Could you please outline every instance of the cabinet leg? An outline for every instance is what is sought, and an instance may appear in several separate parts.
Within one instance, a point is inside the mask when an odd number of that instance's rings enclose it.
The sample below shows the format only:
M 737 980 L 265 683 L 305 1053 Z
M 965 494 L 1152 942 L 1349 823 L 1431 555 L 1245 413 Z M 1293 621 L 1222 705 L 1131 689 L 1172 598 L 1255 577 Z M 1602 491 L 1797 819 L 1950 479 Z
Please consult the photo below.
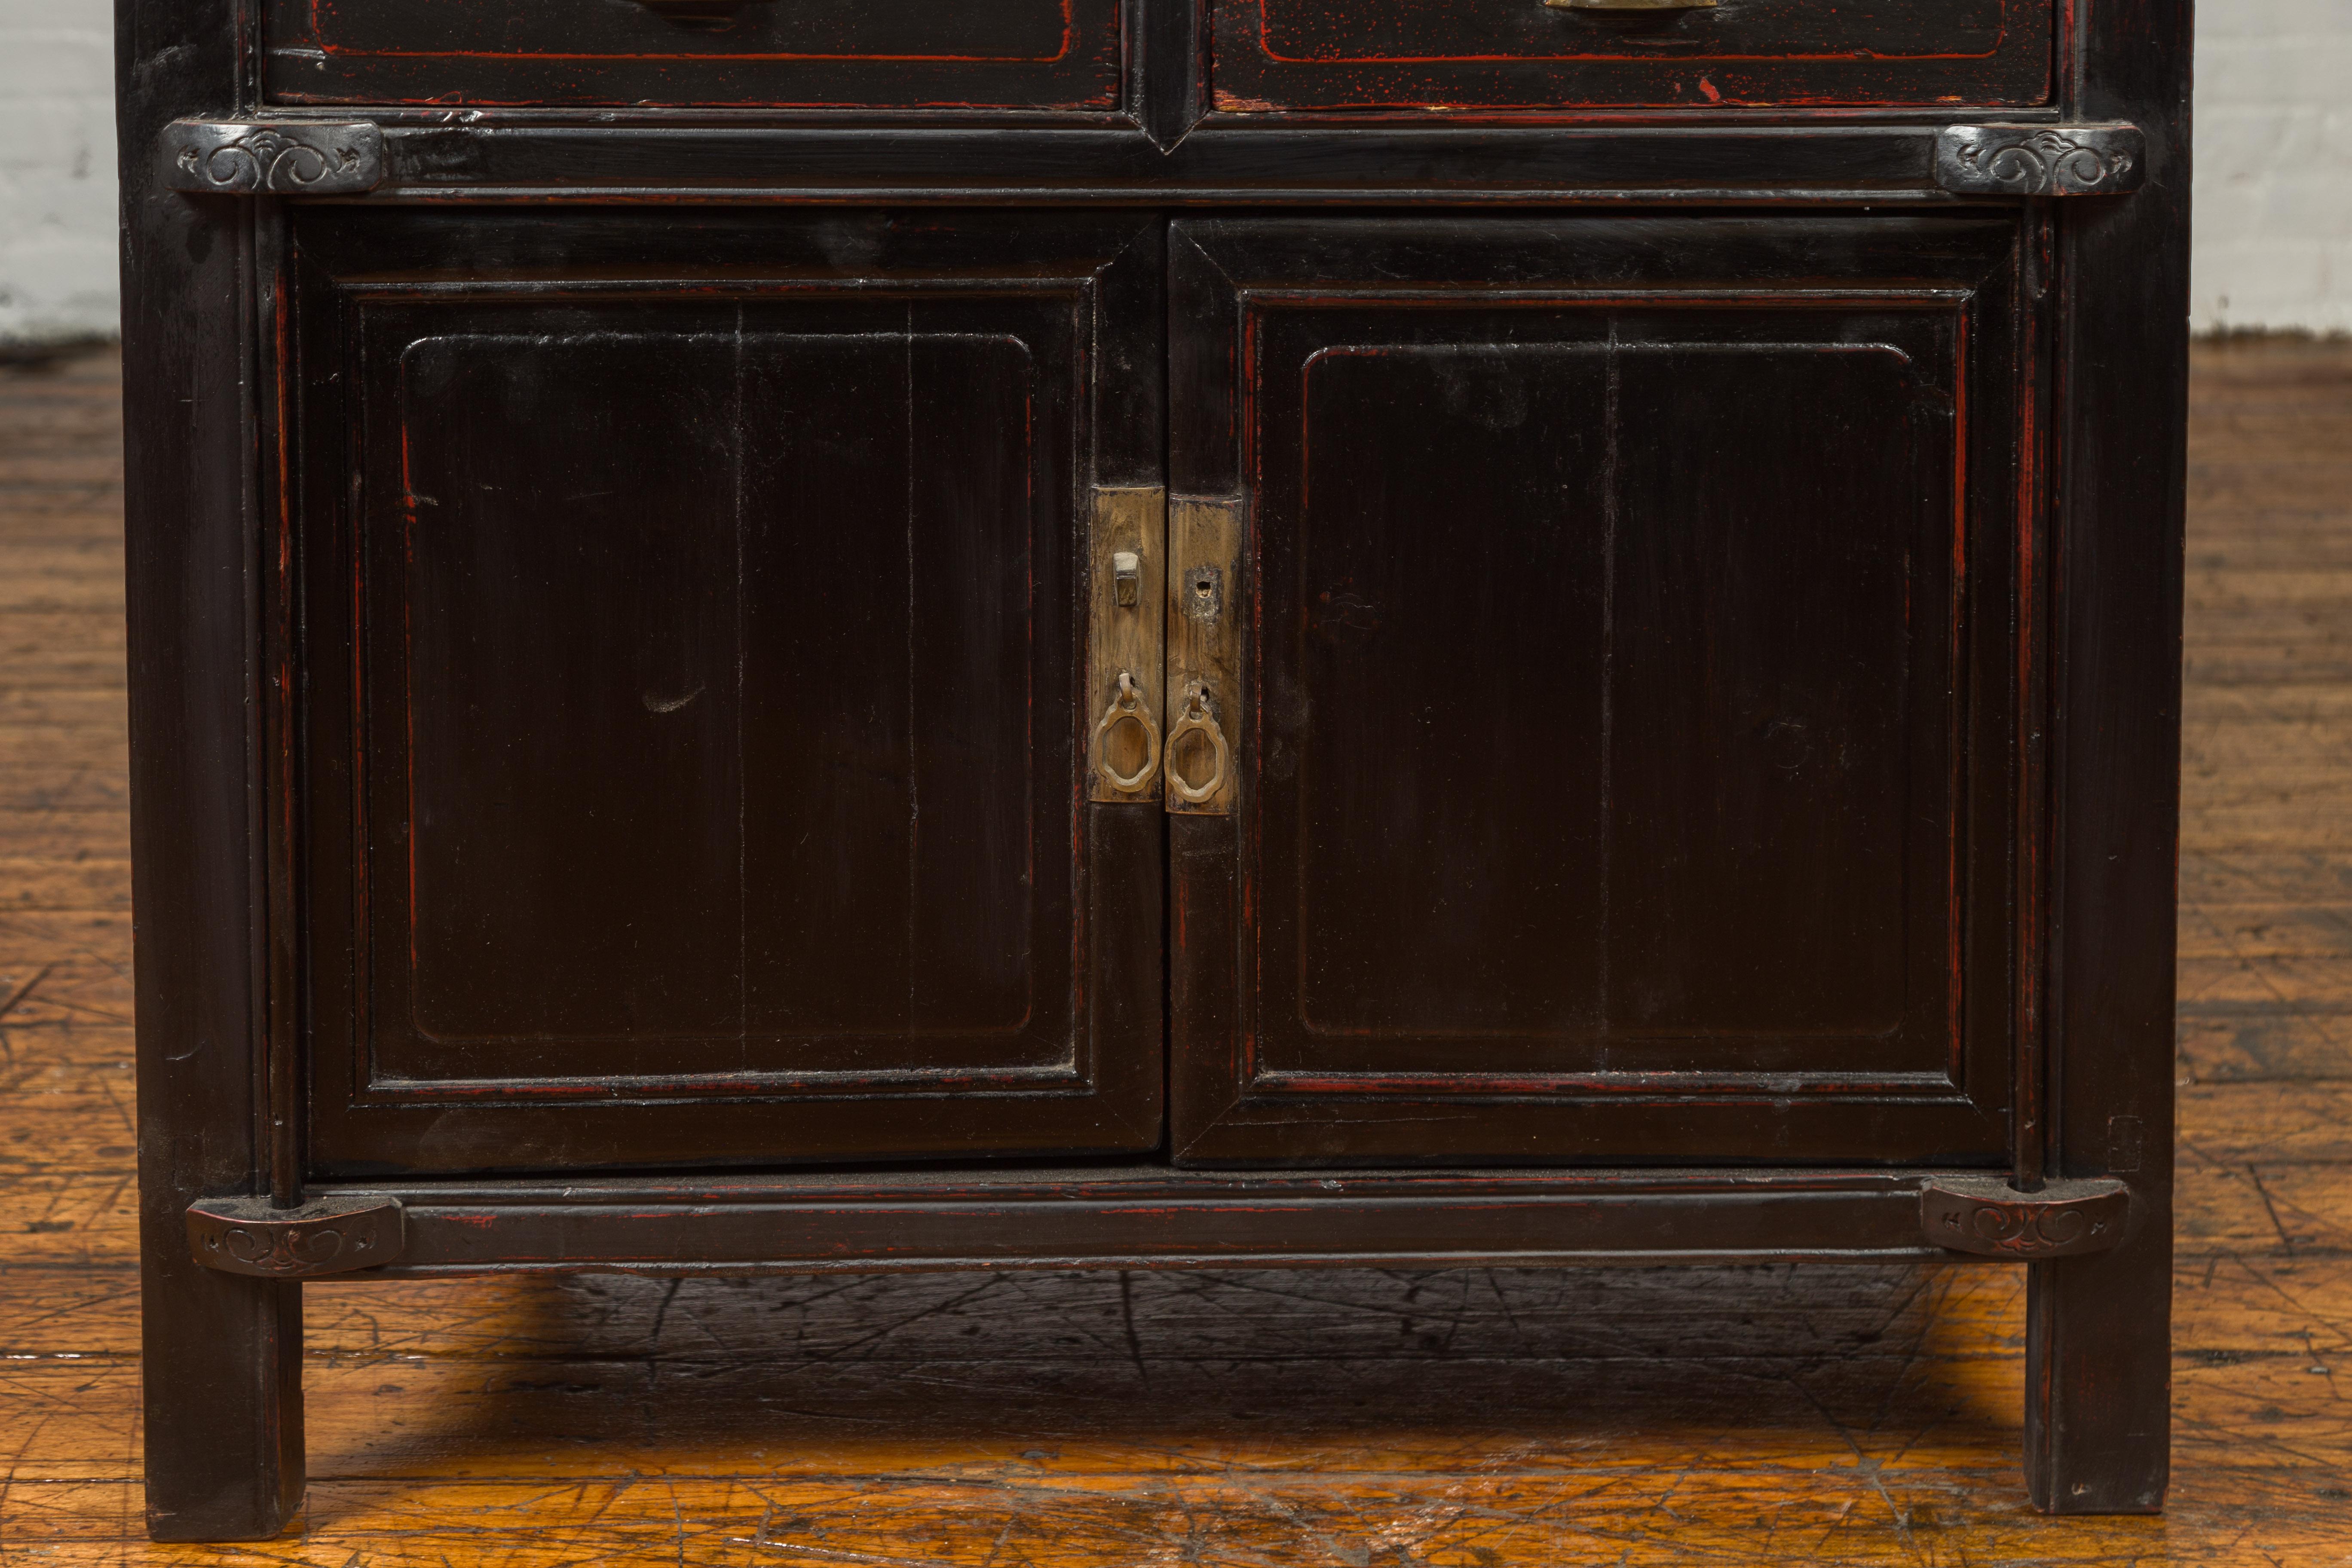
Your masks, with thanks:
M 2025 1467 L 2032 1501 L 2043 1511 L 2059 1514 L 2153 1513 L 2161 1510 L 2169 1474 L 2169 1225 L 2143 1223 L 2126 1244 L 2112 1252 L 2029 1266 Z
M 151 1241 L 142 1277 L 145 1500 L 149 1534 L 159 1542 L 259 1541 L 278 1535 L 299 1510 L 304 1483 L 300 1373 L 301 1300 L 299 1284 L 236 1277 L 204 1268 L 186 1258 L 184 1238 L 175 1252 L 160 1252 Z

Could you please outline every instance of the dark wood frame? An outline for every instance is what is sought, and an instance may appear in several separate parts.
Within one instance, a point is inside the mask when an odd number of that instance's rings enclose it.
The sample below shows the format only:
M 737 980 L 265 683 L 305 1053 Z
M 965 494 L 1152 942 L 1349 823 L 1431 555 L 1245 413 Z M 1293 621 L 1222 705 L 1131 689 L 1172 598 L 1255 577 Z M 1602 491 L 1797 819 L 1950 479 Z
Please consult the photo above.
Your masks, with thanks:
M 240 1540 L 272 1535 L 298 1510 L 302 1485 L 299 1284 L 215 1271 L 190 1256 L 184 1211 L 200 1197 L 334 1195 L 302 1184 L 299 1085 L 289 1026 L 296 909 L 269 805 L 280 773 L 267 714 L 291 633 L 268 608 L 283 385 L 273 365 L 286 225 L 274 200 L 182 195 L 155 151 L 170 121 L 259 110 L 258 41 L 248 9 L 220 0 L 121 0 L 120 14 L 130 626 L 148 1509 L 158 1539 Z M 2021 454 L 2022 507 L 2038 517 L 2020 568 L 2048 586 L 2051 616 L 2021 639 L 2022 749 L 2049 784 L 2032 793 L 2020 903 L 2048 915 L 2023 926 L 2013 1179 L 2125 1177 L 2137 1215 L 2120 1247 L 2031 1265 L 2027 1451 L 2032 1499 L 2053 1512 L 2153 1511 L 2168 1479 L 2173 964 L 2186 350 L 2189 6 L 2180 0 L 2074 0 L 2062 14 L 2055 104 L 2002 121 L 2133 121 L 2146 132 L 2146 186 L 2133 196 L 2026 205 L 2032 424 Z M 526 112 L 454 126 L 421 112 L 383 114 L 391 178 L 370 203 L 761 202 L 1461 206 L 1950 204 L 1933 174 L 1934 130 L 1960 111 L 1583 112 L 1538 129 L 1205 120 L 1198 26 L 1187 10 L 1153 0 L 1138 28 L 1127 113 L 1063 132 L 1021 115 L 890 121 L 629 113 L 591 126 Z M 1042 1166 L 1012 1173 L 821 1184 L 774 1176 L 709 1189 L 649 1179 L 603 1185 L 596 1254 L 549 1240 L 582 1217 L 579 1201 L 523 1183 L 397 1190 L 415 1213 L 407 1271 L 581 1267 L 746 1268 L 1905 1258 L 1937 1255 L 1916 1228 L 1917 1193 L 1932 1171 L 1626 1173 L 1263 1177 Z M 1192 815 L 1170 823 L 1181 942 L 1232 942 L 1230 908 L 1192 895 L 1233 862 L 1232 818 Z M 1175 1007 L 1209 1028 L 1229 1026 L 1234 997 L 1180 985 Z M 985 1251 L 941 1241 L 938 1222 L 985 1215 Z

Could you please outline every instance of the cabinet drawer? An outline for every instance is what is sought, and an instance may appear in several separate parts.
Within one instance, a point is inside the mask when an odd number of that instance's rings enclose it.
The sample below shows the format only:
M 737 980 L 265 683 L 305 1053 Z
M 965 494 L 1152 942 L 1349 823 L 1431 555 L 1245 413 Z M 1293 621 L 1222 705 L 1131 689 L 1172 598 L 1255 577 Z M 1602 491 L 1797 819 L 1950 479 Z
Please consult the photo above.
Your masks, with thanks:
M 1227 111 L 1392 110 L 1457 113 L 1537 111 L 1560 106 L 1876 106 L 2042 103 L 2048 96 L 2054 27 L 2050 0 L 1728 0 L 1698 9 L 1627 12 L 1558 7 L 1538 0 L 1413 0 L 1371 7 L 1333 5 L 1327 0 L 1221 0 L 1215 10 L 1215 107 Z
M 677 11 L 688 0 L 562 0 L 556 4 L 461 0 L 280 0 L 268 10 L 268 97 L 278 103 L 421 103 L 491 106 L 633 105 L 894 110 L 971 109 L 1110 111 L 1119 97 L 1118 0 L 977 0 L 951 5 L 870 5 L 854 0 L 709 0 L 713 9 Z

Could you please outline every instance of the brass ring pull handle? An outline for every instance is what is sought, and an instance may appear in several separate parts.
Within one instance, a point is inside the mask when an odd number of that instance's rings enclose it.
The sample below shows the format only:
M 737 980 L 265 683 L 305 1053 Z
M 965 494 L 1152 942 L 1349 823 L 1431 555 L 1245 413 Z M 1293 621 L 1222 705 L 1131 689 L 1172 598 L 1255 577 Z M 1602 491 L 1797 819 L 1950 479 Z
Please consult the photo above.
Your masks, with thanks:
M 1225 784 L 1230 760 L 1229 747 L 1218 723 L 1207 705 L 1205 686 L 1196 679 L 1186 684 L 1183 710 L 1169 729 L 1166 746 L 1170 758 L 1167 775 L 1171 789 L 1186 804 L 1201 805 L 1213 798 Z M 1174 763 L 1174 752 L 1181 740 L 1193 731 L 1205 735 L 1213 750 L 1214 766 L 1208 779 L 1198 785 L 1188 781 Z
M 1117 690 L 1095 730 L 1095 753 L 1097 769 L 1115 790 L 1131 795 L 1145 790 L 1159 766 L 1161 750 L 1160 735 L 1130 673 L 1123 670 L 1118 676 Z M 1109 757 L 1109 739 L 1114 729 L 1129 721 L 1139 725 L 1146 739 L 1146 755 L 1142 765 L 1130 776 L 1118 773 Z

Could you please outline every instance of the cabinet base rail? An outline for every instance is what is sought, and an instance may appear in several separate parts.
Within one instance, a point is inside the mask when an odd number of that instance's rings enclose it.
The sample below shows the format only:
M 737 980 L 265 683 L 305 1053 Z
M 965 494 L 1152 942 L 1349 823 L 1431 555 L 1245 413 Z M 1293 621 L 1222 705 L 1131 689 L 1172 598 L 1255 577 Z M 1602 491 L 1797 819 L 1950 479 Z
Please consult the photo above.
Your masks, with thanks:
M 280 1278 L 552 1271 L 696 1272 L 948 1270 L 987 1268 L 1512 1267 L 1789 1261 L 1894 1261 L 1970 1253 L 2022 1261 L 2105 1250 L 2121 1240 L 2129 1216 L 2129 1189 L 2108 1177 L 2066 1181 L 2024 1194 L 1988 1172 L 1373 1173 L 1183 1173 L 1143 1168 L 1075 1172 L 929 1173 L 884 1177 L 614 1178 L 558 1184 L 512 1182 L 316 1188 L 299 1209 L 274 1209 L 258 1198 L 203 1199 L 188 1211 L 192 1252 L 207 1268 Z

